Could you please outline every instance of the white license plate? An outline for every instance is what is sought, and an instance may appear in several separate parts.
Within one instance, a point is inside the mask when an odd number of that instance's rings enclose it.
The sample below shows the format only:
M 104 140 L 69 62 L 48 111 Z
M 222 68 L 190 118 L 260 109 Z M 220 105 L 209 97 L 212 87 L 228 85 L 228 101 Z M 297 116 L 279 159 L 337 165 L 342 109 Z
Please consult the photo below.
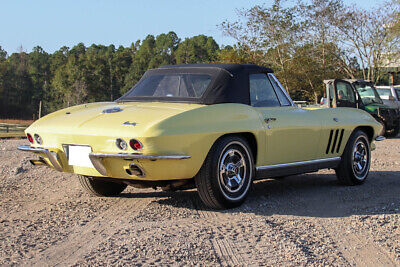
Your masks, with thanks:
M 90 160 L 89 155 L 92 151 L 91 147 L 89 146 L 73 145 L 69 145 L 68 148 L 68 164 L 73 166 L 90 167 L 95 168 Z

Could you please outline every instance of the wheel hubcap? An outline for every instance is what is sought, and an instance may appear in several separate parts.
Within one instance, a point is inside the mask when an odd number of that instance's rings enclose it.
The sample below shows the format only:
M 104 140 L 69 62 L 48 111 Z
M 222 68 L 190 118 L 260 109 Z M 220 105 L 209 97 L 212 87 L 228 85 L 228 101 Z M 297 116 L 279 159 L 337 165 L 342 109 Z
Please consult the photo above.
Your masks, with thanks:
M 363 176 L 364 173 L 368 166 L 368 151 L 366 146 L 362 141 L 358 141 L 355 145 L 354 147 L 353 154 L 353 169 L 356 175 L 359 176 Z
M 246 167 L 247 169 L 245 158 L 241 151 L 237 150 L 238 149 L 231 148 L 224 153 L 220 161 L 219 176 L 221 184 L 225 190 L 231 193 L 235 193 L 241 189 L 246 178 L 247 173 L 246 172 Z

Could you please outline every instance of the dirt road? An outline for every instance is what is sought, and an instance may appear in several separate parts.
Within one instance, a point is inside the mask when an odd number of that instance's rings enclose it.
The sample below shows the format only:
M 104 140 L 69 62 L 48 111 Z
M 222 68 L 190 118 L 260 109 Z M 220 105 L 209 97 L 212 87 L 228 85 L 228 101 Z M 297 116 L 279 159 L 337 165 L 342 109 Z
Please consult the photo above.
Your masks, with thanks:
M 27 161 L 31 154 L 17 151 L 16 147 L 26 141 L 0 141 L 0 265 L 97 265 L 101 264 L 124 265 L 170 264 L 185 265 L 189 264 L 234 266 L 247 265 L 324 265 L 395 266 L 400 264 L 400 137 L 377 143 L 377 149 L 373 154 L 372 172 L 363 186 L 347 187 L 338 185 L 333 171 L 323 171 L 311 174 L 288 177 L 282 180 L 266 180 L 256 182 L 250 196 L 242 207 L 226 211 L 213 211 L 205 208 L 194 190 L 174 193 L 128 188 L 120 197 L 110 198 L 91 197 L 81 189 L 75 176 L 54 171 L 44 167 L 33 167 Z

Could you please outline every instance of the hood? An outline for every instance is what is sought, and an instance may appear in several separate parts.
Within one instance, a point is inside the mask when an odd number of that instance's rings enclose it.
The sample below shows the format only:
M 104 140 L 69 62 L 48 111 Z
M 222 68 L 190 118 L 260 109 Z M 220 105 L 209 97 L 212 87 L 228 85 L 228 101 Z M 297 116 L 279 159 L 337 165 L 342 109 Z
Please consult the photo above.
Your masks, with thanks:
M 74 134 L 97 135 L 110 136 L 128 134 L 134 133 L 139 136 L 152 126 L 165 119 L 192 109 L 198 108 L 203 106 L 198 104 L 176 103 L 146 102 L 127 102 L 123 103 L 109 102 L 86 104 L 63 109 L 50 114 L 38 120 L 25 130 L 28 132 L 57 133 L 62 134 Z
M 383 104 L 373 103 L 375 104 L 370 104 L 365 106 L 365 110 L 371 112 L 375 112 L 378 108 L 389 109 L 394 109 L 391 107 Z
M 394 108 L 396 109 L 400 107 L 399 102 L 391 100 L 387 100 L 383 99 L 382 100 L 384 104 L 385 105 L 389 107 Z

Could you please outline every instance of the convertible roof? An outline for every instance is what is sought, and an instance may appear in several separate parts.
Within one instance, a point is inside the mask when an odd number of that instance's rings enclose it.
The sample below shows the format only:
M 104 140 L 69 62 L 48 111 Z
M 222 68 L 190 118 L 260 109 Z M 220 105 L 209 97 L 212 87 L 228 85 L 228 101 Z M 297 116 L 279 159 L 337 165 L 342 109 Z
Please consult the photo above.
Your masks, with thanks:
M 239 74 L 242 72 L 252 72 L 269 73 L 273 73 L 273 70 L 269 68 L 264 67 L 253 64 L 247 64 L 227 63 L 200 63 L 196 64 L 188 64 L 172 65 L 168 65 L 162 66 L 158 69 L 190 69 L 197 68 L 212 69 L 212 68 L 224 70 L 228 72 L 232 75 Z
M 205 104 L 232 103 L 237 103 L 250 104 L 249 87 L 249 74 L 262 73 L 273 73 L 271 69 L 251 64 L 221 63 L 204 63 L 200 64 L 192 64 L 170 65 L 163 66 L 156 69 L 152 69 L 147 71 L 142 78 L 143 79 L 151 75 L 181 73 L 192 73 L 209 74 L 212 78 L 211 82 L 201 98 L 157 98 L 145 99 L 141 98 L 136 100 L 147 101 L 166 101 L 187 102 Z M 121 101 L 126 100 L 123 95 L 119 100 Z M 128 99 L 132 101 L 136 99 Z

